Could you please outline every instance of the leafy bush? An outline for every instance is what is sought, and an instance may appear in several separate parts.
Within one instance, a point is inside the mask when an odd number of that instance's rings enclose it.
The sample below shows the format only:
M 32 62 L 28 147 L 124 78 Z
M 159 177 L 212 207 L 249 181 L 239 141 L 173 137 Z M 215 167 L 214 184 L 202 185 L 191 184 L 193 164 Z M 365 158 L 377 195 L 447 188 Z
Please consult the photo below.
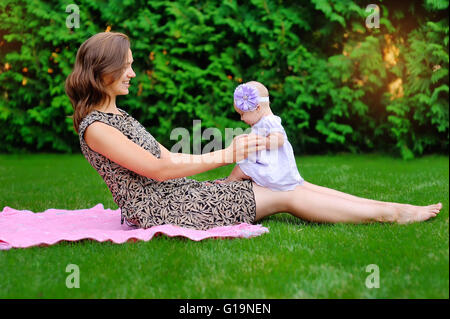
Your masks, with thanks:
M 64 80 L 72 69 L 78 47 L 93 34 L 107 30 L 122 32 L 130 36 L 136 74 L 129 95 L 118 98 L 117 104 L 130 112 L 162 143 L 168 147 L 176 142 L 170 140 L 170 131 L 176 127 L 186 127 L 192 132 L 193 119 L 201 119 L 203 128 L 216 126 L 223 134 L 226 127 L 245 127 L 233 110 L 232 97 L 234 89 L 239 83 L 251 80 L 262 81 L 270 91 L 273 111 L 282 118 L 290 140 L 298 153 L 310 153 L 332 151 L 346 151 L 357 152 L 375 150 L 396 151 L 405 158 L 430 152 L 448 152 L 448 1 L 394 2 L 381 5 L 380 28 L 366 29 L 366 3 L 357 1 L 317 0 L 310 2 L 263 0 L 241 1 L 195 1 L 191 0 L 167 1 L 77 1 L 80 12 L 80 28 L 66 28 L 67 8 L 71 1 L 37 1 L 3 0 L 0 4 L 0 126 L 1 152 L 42 151 L 79 152 L 79 146 L 71 121 L 72 108 L 64 90 Z

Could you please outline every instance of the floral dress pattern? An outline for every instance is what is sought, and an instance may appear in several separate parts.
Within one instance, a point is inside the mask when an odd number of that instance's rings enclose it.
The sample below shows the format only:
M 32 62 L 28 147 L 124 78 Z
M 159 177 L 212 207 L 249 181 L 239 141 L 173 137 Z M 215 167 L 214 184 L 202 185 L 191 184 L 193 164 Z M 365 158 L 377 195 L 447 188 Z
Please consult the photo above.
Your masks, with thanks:
M 121 224 L 125 220 L 128 225 L 133 225 L 140 228 L 147 228 L 158 225 L 172 224 L 188 228 L 204 230 L 214 227 L 245 223 L 254 224 L 256 208 L 252 182 L 248 180 L 223 184 L 208 183 L 186 178 L 178 178 L 160 182 L 138 174 L 121 166 L 89 148 L 84 139 L 84 133 L 87 127 L 95 121 L 99 121 L 115 128 L 132 141 L 160 159 L 161 152 L 158 144 L 154 137 L 135 119 L 123 110 L 119 109 L 122 115 L 102 112 L 95 110 L 84 117 L 79 126 L 79 135 L 81 151 L 88 161 L 104 180 L 112 194 L 114 200 L 121 210 Z

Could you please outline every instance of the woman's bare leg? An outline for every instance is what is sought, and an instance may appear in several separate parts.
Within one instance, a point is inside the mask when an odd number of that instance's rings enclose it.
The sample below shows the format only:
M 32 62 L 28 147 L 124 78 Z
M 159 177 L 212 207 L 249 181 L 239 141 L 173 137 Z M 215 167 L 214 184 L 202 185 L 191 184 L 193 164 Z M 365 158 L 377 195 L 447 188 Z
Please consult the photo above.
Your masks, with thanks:
M 391 202 L 387 202 L 368 199 L 341 192 L 336 190 L 321 186 L 317 185 L 304 181 L 303 186 L 313 191 L 320 192 L 325 194 L 332 195 L 340 197 L 357 202 L 364 203 L 369 203 L 382 205 L 401 206 L 405 205 L 410 208 L 414 205 Z M 423 207 L 431 207 L 437 214 L 442 207 L 441 203 L 427 206 L 421 206 Z
M 286 192 L 275 192 L 263 187 L 253 184 L 256 204 L 256 220 L 260 219 L 278 212 L 288 212 L 297 217 L 313 222 L 350 223 L 385 222 L 390 222 L 407 223 L 426 220 L 437 215 L 428 207 L 411 206 L 415 209 L 405 209 L 398 207 L 368 202 L 357 202 L 337 196 L 314 191 L 304 186 L 297 186 L 295 190 Z

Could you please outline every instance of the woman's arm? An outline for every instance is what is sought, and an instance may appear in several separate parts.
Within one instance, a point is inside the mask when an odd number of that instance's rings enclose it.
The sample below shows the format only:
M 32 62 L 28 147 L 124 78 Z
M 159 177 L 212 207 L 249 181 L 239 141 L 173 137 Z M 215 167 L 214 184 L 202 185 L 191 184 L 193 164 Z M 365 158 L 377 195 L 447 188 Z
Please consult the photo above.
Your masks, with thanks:
M 221 151 L 208 153 L 203 155 L 194 155 L 182 153 L 175 153 L 171 152 L 165 148 L 162 144 L 158 143 L 161 153 L 160 159 L 169 159 L 175 162 L 183 162 L 187 163 L 192 162 L 197 162 L 204 161 L 208 162 L 213 161 L 217 161 L 221 162 L 222 160 L 220 159 L 223 154 Z M 233 162 L 231 161 L 227 161 L 227 165 Z M 217 159 L 214 157 L 218 157 Z
M 190 176 L 244 159 L 251 153 L 265 148 L 265 141 L 263 137 L 250 136 L 246 136 L 242 138 L 236 137 L 230 146 L 225 149 L 205 154 L 200 155 L 178 154 L 173 156 L 169 154 L 177 154 L 175 153 L 167 153 L 165 147 L 160 159 L 159 159 L 143 148 L 133 142 L 115 128 L 101 122 L 93 122 L 86 130 L 84 134 L 84 138 L 89 147 L 93 150 L 120 165 L 143 176 L 160 181 L 176 178 Z

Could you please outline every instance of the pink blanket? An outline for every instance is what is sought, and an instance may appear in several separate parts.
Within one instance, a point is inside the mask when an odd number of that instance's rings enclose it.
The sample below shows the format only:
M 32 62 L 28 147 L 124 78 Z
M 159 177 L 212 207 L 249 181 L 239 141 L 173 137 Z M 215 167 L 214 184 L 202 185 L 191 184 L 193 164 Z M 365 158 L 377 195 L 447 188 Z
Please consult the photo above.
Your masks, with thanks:
M 206 230 L 195 230 L 173 225 L 164 225 L 156 226 L 146 229 L 136 229 L 120 223 L 121 218 L 120 209 L 115 210 L 105 209 L 102 204 L 98 204 L 90 209 L 71 210 L 49 209 L 41 213 L 35 213 L 25 210 L 16 210 L 6 206 L 0 214 L 0 249 L 23 248 L 42 245 L 46 246 L 55 244 L 61 241 L 76 241 L 84 239 L 92 239 L 100 242 L 111 241 L 118 244 L 130 241 L 142 240 L 147 241 L 159 234 L 164 234 L 170 237 L 179 236 L 185 237 L 195 241 L 199 241 L 208 238 L 227 238 L 232 237 L 249 238 L 268 232 L 268 229 L 259 225 L 252 225 L 244 223 L 238 225 L 217 227 Z

